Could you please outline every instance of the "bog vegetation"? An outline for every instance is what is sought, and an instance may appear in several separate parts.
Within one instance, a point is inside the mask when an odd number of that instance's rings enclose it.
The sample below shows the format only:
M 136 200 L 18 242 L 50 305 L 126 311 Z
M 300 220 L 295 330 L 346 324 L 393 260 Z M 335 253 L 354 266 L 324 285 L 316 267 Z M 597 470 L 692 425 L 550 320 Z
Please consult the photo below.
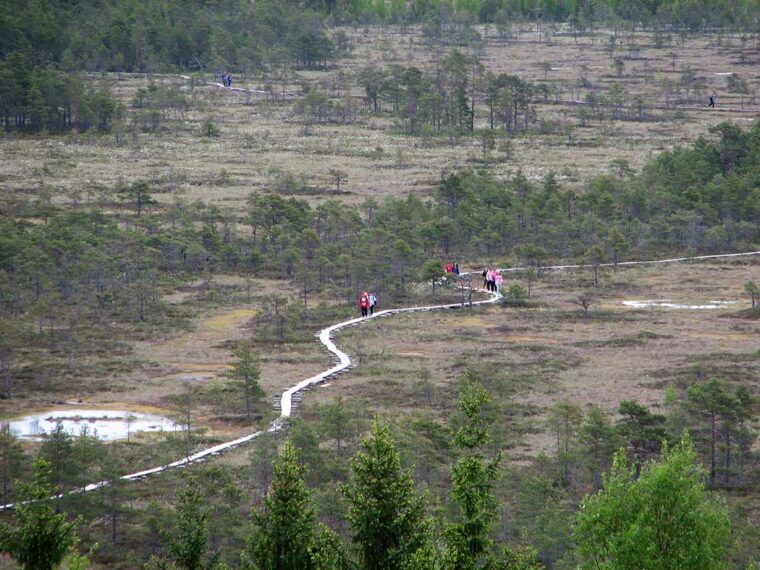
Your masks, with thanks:
M 641 32 L 658 51 L 710 34 L 710 50 L 725 50 L 743 66 L 758 60 L 758 0 L 695 2 L 436 0 L 45 2 L 17 0 L 0 4 L 0 132 L 11 164 L 39 143 L 76 144 L 79 161 L 119 173 L 116 182 L 77 179 L 73 192 L 60 181 L 78 165 L 52 147 L 22 182 L 4 166 L 0 202 L 0 407 L 4 417 L 74 401 L 149 403 L 174 418 L 178 432 L 105 444 L 89 431 L 73 437 L 61 426 L 38 442 L 21 441 L 5 426 L 0 432 L 0 493 L 3 503 L 62 496 L 23 504 L 1 516 L 0 549 L 21 568 L 480 569 L 525 570 L 575 568 L 757 568 L 758 560 L 757 380 L 760 363 L 755 345 L 760 308 L 756 260 L 715 267 L 711 278 L 742 293 L 742 308 L 726 313 L 728 335 L 700 331 L 713 353 L 679 354 L 622 391 L 612 378 L 603 397 L 564 398 L 559 378 L 603 353 L 611 359 L 592 371 L 608 375 L 628 349 L 672 342 L 685 327 L 650 313 L 615 310 L 614 293 L 649 291 L 653 273 L 628 277 L 618 264 L 626 261 L 756 250 L 760 241 L 760 124 L 717 120 L 634 167 L 624 158 L 606 155 L 608 170 L 582 180 L 552 168 L 552 149 L 540 146 L 541 177 L 513 156 L 538 140 L 575 144 L 575 128 L 613 137 L 652 124 L 667 134 L 675 122 L 690 122 L 684 110 L 706 104 L 706 80 L 672 54 L 669 69 L 638 68 Z M 312 345 L 314 331 L 353 313 L 357 293 L 371 286 L 385 308 L 444 300 L 466 304 L 479 277 L 454 279 L 443 272 L 444 260 L 474 266 L 524 267 L 485 320 L 390 322 L 343 337 L 357 363 L 350 374 L 300 408 L 284 433 L 262 435 L 251 449 L 142 483 L 125 483 L 119 475 L 185 457 L 232 434 L 264 429 L 275 416 L 270 402 L 286 382 L 324 364 Z M 239 96 L 250 122 L 262 108 L 303 140 L 316 139 L 312 159 L 329 155 L 332 135 L 346 128 L 403 142 L 392 158 L 382 146 L 351 150 L 351 167 L 328 167 L 325 181 L 272 167 L 268 183 L 225 195 L 241 174 L 224 170 L 200 181 L 167 179 L 129 170 L 146 140 L 158 166 L 170 160 L 175 136 L 210 154 L 232 129 L 218 109 L 227 93 Z M 238 336 L 208 348 L 226 353 L 226 367 L 198 380 L 150 359 L 150 348 L 198 326 L 200 317 L 241 305 L 256 314 Z M 559 38 L 605 50 L 610 69 L 597 73 L 584 63 L 573 82 L 551 81 L 552 61 L 534 61 L 535 74 L 508 72 L 484 50 L 489 41 L 508 46 L 524 26 L 543 48 Z M 428 155 L 435 178 L 418 191 L 352 194 L 356 174 L 369 168 L 413 179 L 404 148 Z M 381 332 L 411 351 L 420 343 L 437 344 L 444 366 L 431 371 L 417 353 L 373 346 Z M 739 114 L 756 105 L 746 73 L 722 78 Z M 220 71 L 232 72 L 235 90 L 200 101 L 195 91 Z M 219 200 L 166 199 L 166 189 L 186 184 L 218 189 Z M 248 151 L 283 145 L 284 139 L 267 131 L 236 140 Z M 389 44 L 394 31 L 426 53 L 402 62 Z M 367 62 L 353 53 L 356 41 L 371 30 L 381 38 Z M 439 148 L 468 148 L 465 163 L 437 165 Z M 545 267 L 559 262 L 585 265 L 577 277 L 551 276 Z M 562 325 L 572 330 L 574 353 L 550 338 Z M 132 153 L 125 164 L 91 149 L 98 145 Z M 715 289 L 688 278 L 678 285 L 696 294 Z M 109 483 L 93 494 L 69 493 L 97 480 Z M 158 79 L 159 73 L 183 75 L 184 88 Z M 507 334 L 517 345 L 489 345 L 489 336 Z M 593 326 L 622 336 L 588 337 Z M 195 342 L 179 344 L 179 351 L 201 351 Z M 252 107 L 252 96 L 266 98 L 267 107 Z

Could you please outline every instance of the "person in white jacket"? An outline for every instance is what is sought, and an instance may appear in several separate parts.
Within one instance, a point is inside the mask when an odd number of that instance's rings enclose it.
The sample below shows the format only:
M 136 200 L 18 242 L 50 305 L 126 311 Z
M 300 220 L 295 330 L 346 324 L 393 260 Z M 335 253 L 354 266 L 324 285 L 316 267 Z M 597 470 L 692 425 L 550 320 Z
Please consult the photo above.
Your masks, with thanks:
M 374 312 L 375 307 L 377 304 L 377 298 L 373 292 L 369 292 L 369 310 L 370 316 L 372 316 Z

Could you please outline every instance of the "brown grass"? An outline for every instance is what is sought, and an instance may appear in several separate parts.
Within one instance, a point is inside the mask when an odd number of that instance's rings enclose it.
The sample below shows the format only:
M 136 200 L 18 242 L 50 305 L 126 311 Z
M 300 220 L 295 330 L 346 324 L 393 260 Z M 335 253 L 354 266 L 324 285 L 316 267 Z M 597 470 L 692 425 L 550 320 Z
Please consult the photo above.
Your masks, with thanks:
M 112 136 L 76 135 L 61 137 L 7 137 L 2 140 L 4 159 L 0 164 L 0 175 L 5 191 L 32 198 L 48 192 L 60 204 L 100 201 L 103 191 L 138 178 L 151 180 L 158 200 L 166 205 L 179 198 L 237 209 L 251 191 L 269 189 L 279 174 L 303 175 L 312 186 L 323 189 L 307 198 L 314 203 L 332 197 L 328 169 L 339 168 L 349 173 L 341 200 L 360 203 L 364 198 L 431 192 L 443 170 L 479 163 L 481 155 L 477 139 L 463 139 L 453 146 L 440 139 L 428 140 L 396 134 L 391 117 L 363 115 L 355 125 L 315 125 L 307 136 L 290 103 L 271 103 L 262 98 L 202 85 L 174 76 L 153 76 L 157 84 L 173 84 L 183 91 L 192 106 L 184 119 L 166 121 L 164 131 L 126 136 L 119 146 Z M 551 125 L 548 131 L 514 139 L 514 155 L 508 162 L 496 151 L 491 166 L 499 176 L 507 176 L 519 167 L 532 179 L 541 180 L 551 169 L 559 174 L 562 183 L 577 186 L 587 177 L 606 170 L 612 158 L 626 159 L 636 169 L 660 150 L 690 142 L 718 122 L 731 120 L 747 127 L 760 109 L 757 100 L 749 97 L 742 109 L 739 95 L 727 92 L 725 73 L 735 72 L 748 81 L 750 92 L 756 91 L 759 79 L 756 66 L 739 64 L 739 38 L 706 34 L 687 37 L 685 43 L 656 49 L 649 34 L 639 33 L 618 40 L 615 57 L 630 57 L 629 44 L 641 46 L 635 59 L 626 59 L 622 77 L 616 77 L 607 50 L 608 31 L 574 39 L 571 35 L 559 34 L 539 43 L 535 29 L 514 29 L 510 43 L 502 42 L 493 29 L 479 28 L 484 41 L 478 51 L 485 70 L 518 74 L 527 80 L 544 81 L 543 60 L 552 64 L 546 83 L 563 88 L 565 100 L 583 98 L 588 90 L 604 95 L 613 83 L 619 83 L 627 97 L 642 96 L 659 120 L 655 122 L 607 121 L 580 128 L 575 104 L 538 105 L 538 116 Z M 351 57 L 337 62 L 329 72 L 290 72 L 284 89 L 298 92 L 298 83 L 330 85 L 339 70 L 348 74 L 350 80 L 367 63 L 417 65 L 431 70 L 450 48 L 429 48 L 416 28 L 400 35 L 395 29 L 347 29 L 355 48 Z M 674 111 L 659 108 L 664 104 L 661 85 L 665 77 L 677 83 L 683 67 L 693 67 L 704 82 L 704 96 L 716 94 L 718 105 L 713 111 L 701 105 L 684 106 L 677 118 L 669 117 Z M 138 88 L 147 86 L 148 77 L 127 74 L 91 75 L 92 82 L 107 86 L 127 105 Z M 210 115 L 222 131 L 219 139 L 201 137 L 200 124 Z M 267 81 L 256 76 L 238 76 L 235 84 L 262 88 Z M 587 66 L 590 88 L 577 88 L 582 65 Z M 750 43 L 745 49 L 749 62 L 757 59 L 757 47 Z M 363 92 L 354 85 L 349 91 L 360 106 Z M 482 102 L 476 125 L 484 128 L 486 119 Z M 675 54 L 675 71 L 669 54 Z

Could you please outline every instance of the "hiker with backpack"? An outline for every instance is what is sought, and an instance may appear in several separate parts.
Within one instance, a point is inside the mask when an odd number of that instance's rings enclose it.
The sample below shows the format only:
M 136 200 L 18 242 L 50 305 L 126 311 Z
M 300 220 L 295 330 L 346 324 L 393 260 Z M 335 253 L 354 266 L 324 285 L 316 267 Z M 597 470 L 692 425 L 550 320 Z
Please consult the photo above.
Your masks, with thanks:
M 374 313 L 375 306 L 377 305 L 377 299 L 376 295 L 372 292 L 370 292 L 369 295 L 369 314 L 371 317 Z

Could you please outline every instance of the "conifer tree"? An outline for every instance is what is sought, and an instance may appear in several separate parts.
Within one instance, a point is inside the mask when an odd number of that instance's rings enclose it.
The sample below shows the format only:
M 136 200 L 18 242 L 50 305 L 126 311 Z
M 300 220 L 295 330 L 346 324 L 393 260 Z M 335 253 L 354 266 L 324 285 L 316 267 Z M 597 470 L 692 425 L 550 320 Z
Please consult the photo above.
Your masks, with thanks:
M 243 393 L 245 403 L 246 417 L 250 420 L 253 402 L 265 394 L 259 384 L 260 372 L 260 366 L 258 357 L 252 352 L 250 347 L 247 343 L 241 342 L 238 346 L 234 353 L 237 359 L 232 365 L 226 376 L 232 379 L 236 385 Z
M 483 406 L 490 400 L 483 388 L 467 379 L 460 400 L 460 424 L 453 437 L 453 443 L 459 457 L 452 471 L 452 488 L 450 497 L 459 510 L 459 519 L 444 530 L 446 545 L 444 553 L 444 566 L 451 569 L 466 570 L 491 567 L 495 562 L 493 551 L 493 541 L 489 535 L 491 527 L 497 516 L 497 503 L 493 493 L 493 488 L 499 473 L 501 454 L 489 459 L 485 457 L 484 449 L 491 440 L 489 423 L 483 419 Z
M 176 508 L 177 535 L 171 540 L 169 547 L 172 557 L 178 567 L 187 570 L 200 570 L 207 567 L 214 567 L 214 562 L 206 566 L 203 561 L 206 553 L 208 537 L 208 508 L 204 506 L 202 492 L 195 476 L 191 476 L 186 486 L 178 492 L 179 503 Z
M 10 502 L 11 493 L 14 487 L 13 482 L 16 478 L 20 476 L 24 463 L 24 455 L 23 448 L 18 439 L 11 433 L 9 425 L 6 423 L 0 430 L 0 502 L 3 504 Z
M 429 544 L 429 521 L 425 515 L 425 497 L 415 493 L 411 470 L 401 470 L 400 457 L 387 426 L 376 421 L 372 426 L 370 435 L 362 440 L 361 449 L 351 461 L 351 473 L 349 482 L 341 487 L 349 505 L 348 517 L 352 528 L 352 541 L 359 549 L 360 567 L 366 570 L 397 570 L 401 568 L 410 568 L 415 553 Z
M 269 496 L 264 499 L 263 511 L 253 511 L 251 515 L 251 532 L 243 558 L 243 568 L 259 570 L 306 570 L 318 568 L 329 568 L 328 562 L 335 559 L 326 545 L 321 551 L 323 556 L 319 558 L 320 565 L 312 564 L 312 556 L 316 541 L 315 532 L 315 514 L 310 498 L 310 492 L 305 488 L 304 477 L 305 468 L 298 465 L 296 452 L 289 440 L 279 457 L 275 460 L 272 487 Z
M 57 492 L 50 482 L 50 465 L 45 459 L 37 458 L 34 462 L 31 480 L 21 486 L 21 495 L 26 501 L 17 505 L 15 513 L 15 528 L 12 529 L 4 523 L 0 524 L 0 552 L 8 554 L 23 570 L 51 570 L 58 567 L 67 555 L 72 552 L 77 542 L 75 527 L 77 521 L 69 522 L 65 513 L 56 512 L 53 501 L 49 500 Z

